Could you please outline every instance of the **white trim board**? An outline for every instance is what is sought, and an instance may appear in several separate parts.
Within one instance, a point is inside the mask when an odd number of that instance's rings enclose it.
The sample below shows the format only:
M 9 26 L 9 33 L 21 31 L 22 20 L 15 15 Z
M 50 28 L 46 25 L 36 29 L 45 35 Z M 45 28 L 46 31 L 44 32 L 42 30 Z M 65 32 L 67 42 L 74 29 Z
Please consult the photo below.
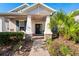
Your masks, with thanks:
M 19 8 L 24 7 L 22 6 L 27 5 L 28 8 L 30 6 L 26 3 L 24 3 L 19 6 L 9 11 L 10 12 L 11 12 L 18 9 Z

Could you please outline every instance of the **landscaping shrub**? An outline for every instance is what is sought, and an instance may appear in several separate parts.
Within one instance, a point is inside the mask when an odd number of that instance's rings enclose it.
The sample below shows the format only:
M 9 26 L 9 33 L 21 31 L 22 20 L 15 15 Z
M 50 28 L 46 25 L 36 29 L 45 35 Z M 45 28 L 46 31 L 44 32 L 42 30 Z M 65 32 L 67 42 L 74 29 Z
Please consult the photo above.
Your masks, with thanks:
M 79 43 L 79 33 L 77 32 L 75 36 L 73 35 L 75 37 L 71 37 L 74 39 L 72 39 L 75 43 Z
M 61 55 L 60 52 L 59 47 L 60 49 L 60 45 L 61 44 L 57 43 L 52 42 L 52 44 L 48 44 L 48 50 L 51 56 L 57 56 Z
M 21 45 L 25 42 L 24 41 L 20 41 L 15 45 L 13 46 L 13 50 L 14 52 L 20 50 L 22 48 L 19 48 L 23 46 Z
M 46 43 L 49 45 L 52 44 L 52 39 L 47 39 Z
M 22 32 L 0 32 L 0 45 L 4 45 L 15 42 L 15 41 L 19 41 L 23 39 L 24 33 Z
M 70 55 L 71 55 L 71 51 L 68 46 L 67 46 L 63 44 L 60 46 L 60 51 L 63 56 Z
M 62 43 L 57 43 L 59 42 L 53 41 L 48 39 L 47 42 L 47 44 L 48 50 L 51 56 L 62 56 L 73 55 L 73 52 L 69 47 Z
M 56 42 L 53 42 L 52 39 L 48 39 L 47 42 L 47 44 L 48 50 L 51 56 L 56 56 L 61 55 L 59 51 L 60 44 Z

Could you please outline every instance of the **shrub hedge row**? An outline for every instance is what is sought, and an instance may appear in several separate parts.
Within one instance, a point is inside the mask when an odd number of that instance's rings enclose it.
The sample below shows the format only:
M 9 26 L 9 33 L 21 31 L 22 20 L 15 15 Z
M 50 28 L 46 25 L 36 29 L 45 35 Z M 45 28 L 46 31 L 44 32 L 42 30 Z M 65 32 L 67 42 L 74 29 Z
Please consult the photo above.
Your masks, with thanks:
M 0 44 L 8 44 L 12 42 L 13 41 L 19 41 L 23 39 L 24 33 L 22 32 L 0 32 Z

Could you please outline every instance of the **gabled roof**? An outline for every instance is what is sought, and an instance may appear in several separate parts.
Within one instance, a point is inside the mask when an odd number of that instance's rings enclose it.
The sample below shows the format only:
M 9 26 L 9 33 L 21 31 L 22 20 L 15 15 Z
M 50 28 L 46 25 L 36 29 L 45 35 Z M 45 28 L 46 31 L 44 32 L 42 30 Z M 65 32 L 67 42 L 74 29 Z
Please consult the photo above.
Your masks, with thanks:
M 22 10 L 22 11 L 29 10 L 29 11 L 35 8 L 35 7 L 42 6 L 46 8 L 46 9 L 52 11 L 50 12 L 55 12 L 57 10 L 53 10 L 55 9 L 49 7 L 46 5 L 42 3 L 38 3 L 34 4 Z
M 29 5 L 25 3 L 23 3 L 23 4 L 9 11 L 10 12 L 17 12 L 23 9 L 28 7 Z

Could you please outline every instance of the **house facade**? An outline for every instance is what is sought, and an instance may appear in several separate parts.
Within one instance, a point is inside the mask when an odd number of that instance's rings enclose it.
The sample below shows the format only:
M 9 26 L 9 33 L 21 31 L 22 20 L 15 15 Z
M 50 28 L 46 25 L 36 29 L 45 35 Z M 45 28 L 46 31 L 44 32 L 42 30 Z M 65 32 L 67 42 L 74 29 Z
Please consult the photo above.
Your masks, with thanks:
M 33 35 L 44 35 L 46 37 L 51 35 L 52 33 L 50 29 L 48 23 L 49 25 L 50 19 L 50 14 L 51 16 L 53 12 L 54 14 L 55 10 L 51 8 L 44 4 L 36 3 L 38 4 L 34 4 L 30 6 L 27 4 L 22 4 L 22 5 L 15 8 L 11 10 L 7 13 L 0 13 L 0 32 L 14 32 L 23 31 L 27 34 L 32 36 Z

